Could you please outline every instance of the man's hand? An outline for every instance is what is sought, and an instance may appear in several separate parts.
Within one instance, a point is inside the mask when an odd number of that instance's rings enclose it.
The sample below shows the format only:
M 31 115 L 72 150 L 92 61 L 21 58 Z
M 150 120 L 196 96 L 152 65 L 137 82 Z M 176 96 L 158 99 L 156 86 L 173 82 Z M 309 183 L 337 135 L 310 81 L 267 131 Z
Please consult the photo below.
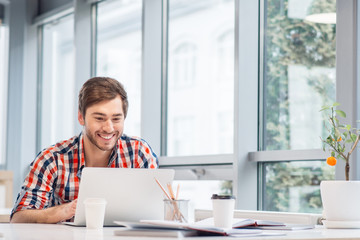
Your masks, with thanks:
M 11 220 L 11 223 L 56 223 L 64 221 L 71 218 L 75 215 L 76 207 L 77 203 L 77 199 L 74 201 L 45 209 L 39 210 L 30 209 L 17 212 L 14 214 Z
M 57 222 L 59 222 L 64 221 L 71 218 L 75 215 L 77 203 L 77 199 L 73 201 L 65 204 L 59 205 L 59 209 L 60 208 L 58 213 L 61 220 Z

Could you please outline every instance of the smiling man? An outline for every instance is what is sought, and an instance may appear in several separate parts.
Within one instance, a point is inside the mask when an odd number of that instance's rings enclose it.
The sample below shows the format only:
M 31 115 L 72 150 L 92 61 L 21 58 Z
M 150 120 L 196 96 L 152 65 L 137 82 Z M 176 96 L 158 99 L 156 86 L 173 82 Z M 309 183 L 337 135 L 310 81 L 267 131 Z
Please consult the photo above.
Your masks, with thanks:
M 79 94 L 78 121 L 84 127 L 80 135 L 58 143 L 40 152 L 30 166 L 30 170 L 19 193 L 11 215 L 11 222 L 42 223 L 55 223 L 71 220 L 75 213 L 81 173 L 84 167 L 136 168 L 158 168 L 158 162 L 157 157 L 145 140 L 135 137 L 130 137 L 123 134 L 124 124 L 128 108 L 127 94 L 122 85 L 115 79 L 100 77 L 94 77 L 85 82 Z

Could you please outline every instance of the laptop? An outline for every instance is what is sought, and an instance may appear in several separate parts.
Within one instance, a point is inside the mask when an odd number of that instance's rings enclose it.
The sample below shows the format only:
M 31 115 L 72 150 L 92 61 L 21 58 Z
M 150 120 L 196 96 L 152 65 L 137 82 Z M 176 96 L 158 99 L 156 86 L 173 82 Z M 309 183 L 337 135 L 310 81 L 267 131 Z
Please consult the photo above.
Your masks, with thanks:
M 164 209 L 163 200 L 165 196 L 158 184 L 156 183 L 155 178 L 163 185 L 172 182 L 175 172 L 173 169 L 148 169 L 114 168 L 101 168 L 89 167 L 83 169 L 79 188 L 78 199 L 74 222 L 64 222 L 65 225 L 86 226 L 84 200 L 88 198 L 105 198 L 107 202 L 105 213 L 104 226 L 117 226 L 113 221 L 136 222 L 146 219 L 164 220 Z

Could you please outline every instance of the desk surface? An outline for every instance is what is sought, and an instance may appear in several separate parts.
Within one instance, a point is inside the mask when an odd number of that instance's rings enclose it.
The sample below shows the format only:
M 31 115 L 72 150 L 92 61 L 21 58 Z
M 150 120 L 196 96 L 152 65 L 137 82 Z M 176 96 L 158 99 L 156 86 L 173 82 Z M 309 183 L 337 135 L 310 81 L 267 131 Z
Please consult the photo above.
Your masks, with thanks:
M 58 224 L 12 224 L 4 223 L 0 225 L 0 239 L 13 240 L 21 239 L 22 240 L 35 239 L 40 240 L 45 239 L 47 240 L 68 239 L 103 240 L 112 239 L 144 239 L 151 240 L 160 238 L 139 237 L 122 237 L 114 235 L 114 230 L 119 229 L 118 227 L 106 227 L 102 230 L 99 231 L 95 230 L 89 230 L 84 227 L 76 227 Z M 296 231 L 287 231 L 285 236 L 267 237 L 252 237 L 248 239 L 254 240 L 267 239 L 298 240 L 302 239 L 307 240 L 323 240 L 327 239 L 331 240 L 340 239 L 354 239 L 360 239 L 360 229 L 326 229 L 322 227 L 316 227 L 316 229 Z M 188 240 L 199 240 L 209 239 L 214 240 L 223 239 L 227 237 L 189 237 Z M 175 239 L 173 238 L 161 238 L 162 240 Z M 244 240 L 248 238 L 240 238 Z

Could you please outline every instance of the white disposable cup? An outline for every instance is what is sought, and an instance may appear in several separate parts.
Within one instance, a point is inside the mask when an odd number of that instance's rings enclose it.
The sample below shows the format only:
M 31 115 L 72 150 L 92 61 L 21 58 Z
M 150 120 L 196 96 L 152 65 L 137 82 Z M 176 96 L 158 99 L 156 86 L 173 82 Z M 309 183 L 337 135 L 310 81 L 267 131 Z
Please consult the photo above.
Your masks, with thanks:
M 232 228 L 233 216 L 234 215 L 235 199 L 231 198 L 229 199 L 212 199 L 214 223 L 215 227 L 226 228 Z
M 86 227 L 90 229 L 99 229 L 103 228 L 105 214 L 106 200 L 102 198 L 88 198 L 84 201 L 85 209 Z

